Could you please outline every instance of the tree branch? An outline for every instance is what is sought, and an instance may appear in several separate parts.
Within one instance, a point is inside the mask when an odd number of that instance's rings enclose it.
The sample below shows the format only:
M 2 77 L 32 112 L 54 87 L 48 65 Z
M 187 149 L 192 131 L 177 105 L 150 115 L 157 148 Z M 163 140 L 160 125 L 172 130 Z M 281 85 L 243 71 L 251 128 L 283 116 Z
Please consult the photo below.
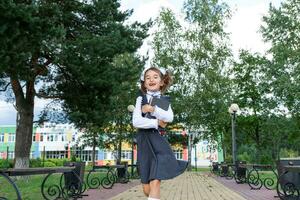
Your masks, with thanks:
M 36 96 L 40 98 L 49 99 L 62 99 L 63 96 L 58 94 L 52 95 L 48 95 L 41 93 L 35 93 Z
M 0 92 L 6 91 L 8 87 L 11 83 L 9 83 L 11 82 L 7 83 L 5 87 L 2 89 L 0 89 Z

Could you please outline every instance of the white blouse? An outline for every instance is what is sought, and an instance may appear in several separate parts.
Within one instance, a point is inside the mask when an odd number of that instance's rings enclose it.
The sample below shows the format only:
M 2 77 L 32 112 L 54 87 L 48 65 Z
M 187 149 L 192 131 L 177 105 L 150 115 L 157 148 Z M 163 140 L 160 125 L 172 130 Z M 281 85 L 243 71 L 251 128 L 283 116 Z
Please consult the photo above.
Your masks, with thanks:
M 137 96 L 135 108 L 133 112 L 132 122 L 134 127 L 136 128 L 147 129 L 153 128 L 158 129 L 158 120 L 161 120 L 165 122 L 172 122 L 173 120 L 173 112 L 171 106 L 171 104 L 166 112 L 165 110 L 164 110 L 156 106 L 154 108 L 154 112 L 151 113 L 152 116 L 156 117 L 156 119 L 151 119 L 142 116 L 142 111 L 141 107 L 142 103 L 142 96 L 139 96 L 138 98 Z M 158 96 L 160 96 L 160 92 L 147 92 L 146 96 L 148 101 L 149 103 L 149 101 L 153 95 Z

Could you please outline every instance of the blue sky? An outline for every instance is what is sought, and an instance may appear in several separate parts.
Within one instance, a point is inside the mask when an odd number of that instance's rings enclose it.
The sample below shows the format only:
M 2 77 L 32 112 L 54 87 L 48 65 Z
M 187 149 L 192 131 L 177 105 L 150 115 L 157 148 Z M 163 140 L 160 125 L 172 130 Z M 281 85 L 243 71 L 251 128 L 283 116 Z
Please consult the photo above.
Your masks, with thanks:
M 261 24 L 261 17 L 266 14 L 270 3 L 278 7 L 283 0 L 227 0 L 227 2 L 233 11 L 233 15 L 226 28 L 227 32 L 231 32 L 231 40 L 234 53 L 237 54 L 238 50 L 242 48 L 263 53 L 268 48 L 268 44 L 264 44 L 261 39 L 258 29 Z M 182 0 L 121 0 L 121 9 L 125 10 L 134 8 L 134 12 L 130 20 L 135 20 L 143 22 L 147 21 L 150 17 L 155 18 L 158 14 L 161 6 L 170 8 L 179 15 L 184 1 Z M 11 125 L 15 124 L 16 112 L 13 105 L 0 100 L 0 125 Z M 35 109 L 35 116 L 37 116 L 45 104 L 45 101 L 36 98 Z M 149 50 L 148 39 L 139 51 L 142 55 Z

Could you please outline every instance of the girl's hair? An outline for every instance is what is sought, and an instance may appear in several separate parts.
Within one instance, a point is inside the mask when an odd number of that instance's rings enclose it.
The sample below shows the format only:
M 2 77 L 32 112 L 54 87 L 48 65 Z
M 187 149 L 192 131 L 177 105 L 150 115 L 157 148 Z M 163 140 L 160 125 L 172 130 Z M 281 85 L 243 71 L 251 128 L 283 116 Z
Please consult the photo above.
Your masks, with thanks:
M 163 87 L 162 85 L 160 89 L 161 93 L 163 93 L 170 87 L 173 82 L 173 79 L 170 71 L 166 70 L 165 74 L 162 73 L 159 68 L 155 67 L 151 67 L 145 71 L 143 75 L 144 77 L 147 71 L 148 72 L 150 70 L 154 71 L 160 74 L 160 76 L 163 82 Z M 147 91 L 146 87 L 144 85 L 144 81 L 141 80 L 141 91 L 144 93 L 148 92 Z

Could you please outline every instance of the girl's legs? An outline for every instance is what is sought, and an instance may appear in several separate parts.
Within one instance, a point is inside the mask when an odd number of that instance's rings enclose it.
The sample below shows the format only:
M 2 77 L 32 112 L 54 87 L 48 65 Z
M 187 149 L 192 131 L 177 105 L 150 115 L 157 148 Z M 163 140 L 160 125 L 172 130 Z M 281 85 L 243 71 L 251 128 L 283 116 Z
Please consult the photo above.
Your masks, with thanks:
M 150 184 L 142 184 L 143 188 L 144 195 L 145 194 L 148 198 L 150 191 Z
M 156 199 L 160 199 L 160 180 L 155 179 L 155 180 L 150 181 L 150 190 L 149 197 Z

